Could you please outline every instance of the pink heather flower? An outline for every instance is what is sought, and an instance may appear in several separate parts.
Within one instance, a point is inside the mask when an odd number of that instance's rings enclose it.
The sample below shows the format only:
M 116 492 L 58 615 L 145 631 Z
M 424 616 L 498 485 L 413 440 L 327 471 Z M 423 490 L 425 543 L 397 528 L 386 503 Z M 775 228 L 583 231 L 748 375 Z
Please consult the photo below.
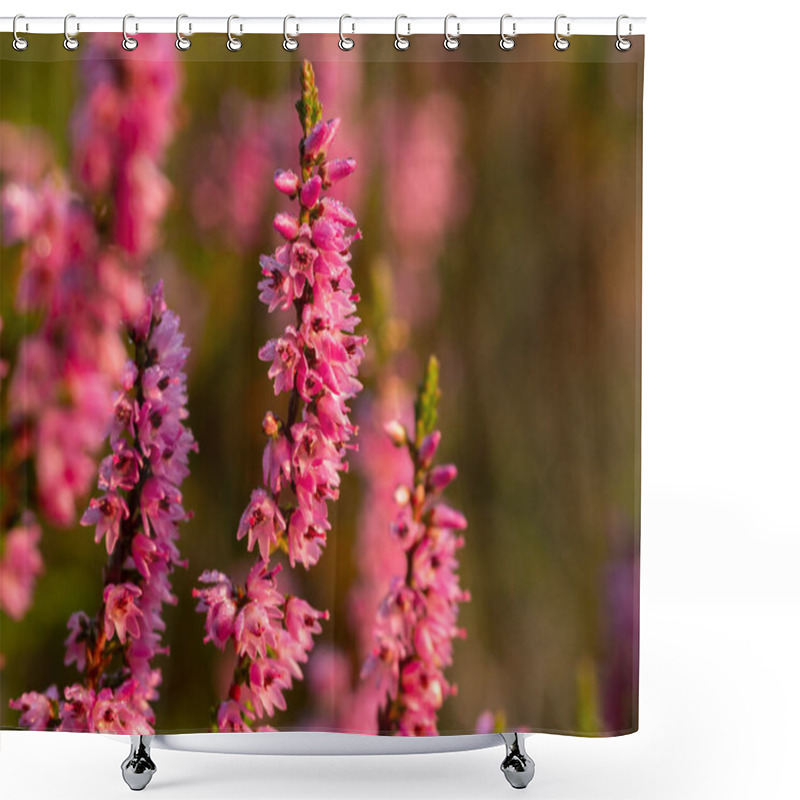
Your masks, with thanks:
M 443 504 L 438 504 L 432 508 L 430 516 L 430 523 L 432 527 L 452 529 L 463 529 L 467 527 L 467 523 L 465 517 L 459 512 Z
M 243 720 L 243 715 L 246 711 L 236 700 L 229 700 L 221 702 L 218 713 L 218 727 L 220 732 L 248 732 L 252 730 Z
M 283 693 L 292 687 L 292 679 L 287 668 L 277 660 L 271 660 L 254 661 L 250 667 L 249 678 L 249 685 L 254 703 L 256 714 L 260 716 L 264 715 L 272 717 L 277 709 L 286 710 L 286 702 Z
M 153 730 L 148 720 L 137 708 L 133 701 L 135 693 L 139 688 L 133 680 L 124 682 L 116 691 L 109 688 L 103 688 L 97 695 L 91 713 L 91 731 L 119 734 L 152 734 Z
M 302 509 L 297 508 L 292 515 L 288 530 L 288 545 L 290 564 L 294 568 L 299 561 L 307 569 L 318 561 L 321 555 L 323 547 L 326 541 L 326 534 L 324 530 L 316 528 Z
M 428 478 L 428 488 L 432 491 L 440 491 L 447 487 L 457 476 L 457 468 L 451 464 L 439 465 L 431 469 Z
M 262 273 L 266 278 L 257 285 L 260 291 L 259 300 L 267 306 L 270 312 L 274 311 L 276 308 L 285 311 L 289 309 L 292 301 L 291 280 L 287 266 L 270 256 L 260 255 L 260 262 Z
M 252 494 L 250 503 L 242 515 L 237 534 L 237 540 L 248 535 L 248 551 L 252 551 L 257 541 L 261 557 L 266 563 L 269 559 L 270 549 L 278 544 L 279 532 L 285 528 L 285 523 L 276 503 L 263 489 L 255 489 Z
M 206 613 L 206 635 L 204 639 L 204 643 L 213 642 L 220 650 L 224 649 L 226 642 L 234 634 L 234 623 L 237 612 L 237 607 L 233 597 L 233 588 L 230 580 L 223 574 L 216 571 L 206 571 L 200 575 L 199 580 L 204 583 L 213 584 L 207 589 L 193 589 L 193 596 L 200 599 L 195 610 Z
M 316 205 L 319 199 L 322 188 L 322 179 L 319 175 L 315 175 L 303 185 L 300 191 L 300 201 L 303 206 L 308 209 L 313 209 Z
M 319 253 L 305 240 L 300 240 L 292 243 L 289 270 L 289 274 L 292 278 L 294 283 L 294 292 L 296 296 L 300 296 L 306 282 L 313 287 L 315 275 L 314 268 Z
M 300 181 L 297 175 L 291 170 L 280 170 L 275 171 L 274 182 L 275 187 L 281 192 L 290 196 L 296 194 L 300 187 Z
M 431 461 L 441 438 L 439 431 L 431 431 L 416 448 L 414 441 L 406 443 L 414 477 L 414 489 L 393 493 L 400 508 L 391 530 L 406 552 L 404 569 L 395 577 L 375 619 L 372 650 L 362 669 L 362 677 L 369 680 L 381 696 L 378 718 L 379 731 L 409 735 L 428 735 L 437 733 L 437 714 L 446 698 L 456 692 L 444 675 L 445 668 L 452 664 L 452 640 L 466 635 L 456 624 L 459 604 L 469 599 L 469 594 L 460 588 L 455 553 L 465 542 L 452 531 L 466 527 L 464 516 L 437 499 L 441 486 L 429 495 L 427 490 L 434 482 Z M 436 372 L 433 359 L 417 404 L 421 408 L 436 401 L 437 387 L 431 392 L 424 387 Z M 454 478 L 454 467 L 441 471 L 435 482 Z
M 92 714 L 96 700 L 94 691 L 78 684 L 64 688 L 64 700 L 60 705 L 60 713 L 61 723 L 58 729 L 70 732 L 84 732 L 92 729 Z
M 43 560 L 39 548 L 41 530 L 32 513 L 24 512 L 19 524 L 5 534 L 4 550 L 0 563 L 0 609 L 14 620 L 22 619 L 32 603 L 36 580 L 44 570 Z
M 286 239 L 290 241 L 296 239 L 299 234 L 299 223 L 296 217 L 284 212 L 276 214 L 273 224 L 276 230 Z
M 262 463 L 264 485 L 269 487 L 275 496 L 278 496 L 283 486 L 289 486 L 291 479 L 291 466 L 292 452 L 290 442 L 285 435 L 278 433 L 268 442 L 265 448 Z M 285 527 L 281 517 L 281 527 Z
M 275 395 L 290 390 L 294 387 L 295 377 L 298 371 L 306 369 L 305 360 L 298 335 L 293 326 L 287 326 L 284 332 L 284 336 L 278 339 L 269 340 L 258 352 L 259 360 L 272 362 L 268 375 L 275 383 Z
M 315 246 L 321 250 L 340 252 L 346 248 L 347 242 L 342 225 L 329 217 L 322 216 L 312 225 L 312 240 Z
M 84 672 L 86 663 L 86 639 L 90 626 L 90 619 L 82 610 L 72 614 L 68 620 L 67 627 L 70 632 L 65 642 L 65 654 L 64 663 L 67 667 L 74 662 L 79 672 Z
M 122 521 L 129 518 L 130 513 L 124 499 L 115 491 L 110 491 L 101 499 L 91 498 L 89 507 L 81 518 L 81 524 L 87 526 L 96 525 L 95 542 L 99 543 L 105 536 L 106 540 L 106 549 L 109 555 L 113 552 L 120 534 L 120 525 Z
M 283 617 L 279 607 L 284 603 L 284 597 L 276 588 L 275 576 L 282 570 L 282 564 L 271 568 L 262 560 L 257 560 L 251 569 L 246 580 L 245 589 L 245 594 L 247 598 L 258 603 L 268 611 L 272 620 L 279 620 Z
M 298 106 L 305 137 L 301 145 L 301 177 L 287 170 L 275 173 L 275 187 L 297 201 L 296 213 L 280 212 L 274 217 L 274 227 L 284 239 L 271 256 L 260 256 L 259 300 L 270 310 L 295 311 L 296 320 L 258 350 L 259 359 L 269 364 L 268 377 L 273 380 L 275 395 L 289 394 L 287 419 L 281 421 L 268 411 L 262 424 L 267 440 L 262 460 L 263 486 L 254 490 L 239 523 L 237 539 L 248 537 L 248 550 L 259 544 L 259 557 L 250 573 L 245 589 L 225 586 L 225 590 L 197 589 L 198 611 L 206 613 L 206 640 L 221 645 L 230 635 L 215 632 L 215 609 L 231 596 L 236 612 L 232 636 L 238 662 L 227 697 L 217 708 L 216 723 L 220 730 L 262 729 L 259 719 L 286 708 L 285 693 L 299 680 L 327 612 L 318 611 L 297 597 L 280 594 L 275 585 L 276 569 L 267 565 L 275 550 L 287 551 L 292 569 L 301 563 L 307 570 L 320 559 L 330 528 L 328 502 L 338 499 L 341 472 L 346 469 L 345 453 L 354 447 L 355 426 L 350 422 L 348 403 L 362 388 L 356 377 L 366 339 L 355 334 L 357 301 L 350 266 L 349 245 L 358 238 L 354 213 L 324 196 L 327 155 L 339 125 L 338 120 L 315 124 L 318 111 L 312 66 L 306 62 L 303 68 L 303 101 Z
M 419 448 L 419 460 L 424 467 L 430 466 L 440 442 L 441 436 L 440 431 L 435 431 L 424 438 Z
M 322 121 L 318 123 L 304 141 L 304 157 L 309 160 L 314 160 L 324 155 L 335 137 L 340 124 L 340 119 L 333 119 L 326 122 Z
M 21 712 L 20 724 L 28 729 L 39 731 L 48 729 L 55 716 L 56 704 L 58 696 L 57 688 L 53 685 L 43 694 L 36 692 L 25 692 L 19 699 L 9 701 L 10 707 Z
M 250 602 L 245 605 L 237 615 L 234 626 L 234 633 L 237 643 L 237 652 L 242 656 L 247 655 L 252 659 L 262 658 L 266 656 L 267 648 L 274 644 L 275 636 L 272 626 L 269 612 L 262 604 L 255 602 Z
M 344 159 L 335 159 L 328 162 L 325 171 L 325 184 L 332 185 L 349 176 L 354 170 L 356 165 L 354 159 L 350 158 Z
M 355 216 L 351 209 L 346 206 L 336 199 L 329 197 L 324 197 L 320 204 L 322 208 L 322 217 L 349 227 L 354 227 L 358 224 Z
M 292 639 L 304 650 L 310 650 L 313 645 L 313 635 L 319 634 L 322 630 L 319 619 L 327 619 L 327 612 L 321 612 L 314 609 L 305 601 L 300 598 L 292 596 L 287 599 L 284 619 L 286 629 Z
M 98 483 L 99 488 L 113 491 L 118 490 L 129 491 L 139 482 L 139 471 L 142 461 L 141 456 L 124 442 L 120 441 L 114 454 L 105 457 L 101 462 L 99 470 L 100 477 Z
M 107 639 L 112 638 L 115 631 L 120 641 L 124 644 L 129 633 L 136 639 L 140 634 L 139 621 L 143 613 L 136 603 L 136 599 L 142 596 L 142 590 L 136 585 L 128 583 L 118 585 L 112 584 L 107 585 L 104 590 L 103 599 L 105 606 L 104 632 Z

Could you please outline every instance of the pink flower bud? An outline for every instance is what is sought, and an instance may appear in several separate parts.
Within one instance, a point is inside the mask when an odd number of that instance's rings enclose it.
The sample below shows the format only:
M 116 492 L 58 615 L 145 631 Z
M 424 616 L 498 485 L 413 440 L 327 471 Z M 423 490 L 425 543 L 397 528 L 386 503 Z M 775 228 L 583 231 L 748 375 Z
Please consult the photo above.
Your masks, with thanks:
M 331 144 L 338 130 L 340 120 L 337 118 L 326 122 L 322 121 L 318 123 L 305 140 L 304 153 L 307 159 L 316 159 L 318 155 L 323 154 Z
M 274 227 L 284 238 L 290 241 L 296 239 L 299 233 L 299 223 L 297 219 L 288 213 L 283 212 L 276 214 L 274 220 Z
M 467 522 L 465 517 L 459 512 L 444 504 L 440 503 L 434 507 L 431 513 L 430 522 L 432 526 L 444 529 L 456 529 L 460 530 L 467 527 Z
M 322 250 L 336 252 L 340 252 L 344 250 L 346 245 L 341 224 L 324 217 L 320 217 L 314 224 L 312 228 L 312 240 L 315 246 Z
M 336 159 L 327 162 L 324 166 L 324 177 L 327 184 L 334 184 L 350 175 L 356 169 L 356 161 L 352 158 Z
M 453 464 L 435 466 L 430 472 L 428 479 L 430 488 L 434 490 L 442 490 L 456 478 L 457 474 L 457 468 Z
M 394 420 L 389 422 L 384 426 L 384 430 L 390 438 L 395 446 L 400 447 L 406 445 L 408 440 L 405 427 L 398 420 Z
M 313 208 L 316 204 L 320 195 L 322 187 L 322 180 L 318 174 L 304 184 L 300 191 L 300 200 L 303 206 L 309 209 Z
M 325 197 L 321 202 L 322 210 L 323 208 L 322 216 L 349 227 L 354 227 L 358 224 L 353 211 L 339 201 L 329 197 Z
M 300 180 L 294 172 L 290 170 L 276 170 L 274 177 L 274 185 L 281 192 L 290 196 L 296 194 L 300 187 Z
M 424 438 L 419 448 L 418 454 L 421 465 L 425 468 L 431 464 L 441 439 L 441 433 L 438 431 L 434 431 Z

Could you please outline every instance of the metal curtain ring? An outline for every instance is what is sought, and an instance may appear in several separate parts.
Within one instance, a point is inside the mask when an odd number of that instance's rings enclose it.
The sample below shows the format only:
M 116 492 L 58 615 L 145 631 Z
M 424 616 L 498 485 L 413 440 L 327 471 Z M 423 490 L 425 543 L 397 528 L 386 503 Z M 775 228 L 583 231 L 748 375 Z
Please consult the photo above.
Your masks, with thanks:
M 19 36 L 17 32 L 17 24 L 19 19 L 25 19 L 24 15 L 19 14 L 14 16 L 12 26 L 13 40 L 12 45 L 15 50 L 20 52 L 26 50 L 29 43 L 26 39 Z M 27 22 L 26 24 L 26 31 L 27 29 Z
M 122 31 L 123 37 L 121 45 L 127 51 L 134 51 L 138 46 L 138 40 L 127 35 L 127 21 L 130 19 L 135 19 L 134 15 L 130 14 L 126 14 L 123 18 L 122 25 Z M 136 25 L 134 30 L 138 29 L 138 25 Z
M 231 24 L 234 19 L 239 19 L 239 17 L 235 15 L 231 15 L 228 19 L 227 26 L 227 34 L 228 40 L 226 44 L 227 49 L 232 52 L 237 52 L 242 48 L 243 44 L 242 40 L 234 36 L 231 31 Z M 241 25 L 240 30 L 241 32 Z
M 457 49 L 460 44 L 458 37 L 460 34 L 460 24 L 457 19 L 457 15 L 453 14 L 449 14 L 445 17 L 444 24 L 444 42 L 443 42 L 445 49 L 452 51 Z M 452 36 L 448 31 L 448 24 L 450 19 L 456 19 L 456 35 Z
M 70 35 L 68 31 L 68 24 L 70 19 L 76 19 L 76 14 L 67 14 L 64 19 L 64 40 L 63 45 L 66 50 L 73 51 L 79 47 L 79 43 L 78 39 Z M 80 26 L 76 24 L 76 33 Z
M 355 42 L 352 38 L 343 36 L 343 28 L 344 20 L 348 19 L 352 20 L 352 16 L 345 14 L 340 17 L 339 24 L 339 35 L 340 37 L 339 46 L 341 50 L 346 51 L 353 49 Z M 355 23 L 352 24 L 352 32 L 355 32 Z
M 176 40 L 175 45 L 178 50 L 183 51 L 188 50 L 191 45 L 191 40 L 182 34 L 180 28 L 181 20 L 188 18 L 188 14 L 179 14 L 176 19 Z M 189 25 L 189 31 L 191 34 L 191 22 Z
M 560 14 L 555 17 L 554 30 L 555 37 L 554 46 L 557 51 L 564 51 L 569 47 L 570 43 L 568 39 L 563 37 L 559 34 L 558 27 L 559 20 L 568 18 L 565 14 Z M 567 21 L 567 36 L 570 36 L 570 23 Z
M 409 19 L 406 15 L 402 14 L 395 17 L 395 40 L 394 45 L 396 49 L 402 51 L 408 49 L 410 46 L 410 41 L 408 38 L 404 37 L 399 34 L 399 21 L 402 19 Z M 407 36 L 411 36 L 410 23 L 407 23 L 408 31 Z
M 289 36 L 287 27 L 289 20 L 294 20 L 297 18 L 291 15 L 287 15 L 284 19 L 283 32 L 284 37 L 283 46 L 284 49 L 291 52 L 298 48 L 299 44 L 296 38 Z M 299 24 L 296 29 L 299 33 Z
M 506 35 L 504 31 L 504 26 L 505 20 L 513 18 L 511 14 L 504 14 L 500 20 L 500 40 L 499 44 L 500 48 L 506 51 L 513 49 L 515 46 L 515 41 L 513 37 L 516 35 L 516 23 L 512 21 L 512 32 L 510 36 Z
M 616 29 L 617 42 L 614 44 L 619 51 L 624 52 L 628 50 L 632 47 L 632 42 L 628 39 L 621 36 L 620 29 L 620 24 L 623 19 L 629 19 L 628 15 L 621 15 L 617 18 Z M 632 26 L 629 22 L 628 27 L 628 34 L 630 35 L 632 31 Z

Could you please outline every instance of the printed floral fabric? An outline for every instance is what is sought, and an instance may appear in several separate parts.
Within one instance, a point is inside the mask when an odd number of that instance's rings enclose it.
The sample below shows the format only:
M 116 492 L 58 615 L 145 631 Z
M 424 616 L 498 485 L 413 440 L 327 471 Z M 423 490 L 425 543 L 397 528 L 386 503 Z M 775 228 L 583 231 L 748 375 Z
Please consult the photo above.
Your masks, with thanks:
M 141 35 L 135 51 L 122 50 L 117 34 L 81 35 L 78 51 L 66 52 L 55 37 L 41 37 L 23 54 L 0 42 L 0 336 L 0 727 L 120 733 L 305 730 L 412 736 L 518 730 L 598 736 L 633 732 L 638 728 L 642 38 L 627 53 L 615 50 L 613 37 L 578 37 L 561 53 L 548 37 L 519 37 L 513 51 L 501 51 L 495 37 L 468 37 L 451 53 L 434 37 L 414 37 L 411 49 L 398 53 L 388 37 L 357 36 L 354 51 L 341 52 L 337 36 L 303 36 L 297 53 L 284 52 L 277 37 L 259 37 L 232 54 L 218 36 L 197 37 L 185 52 L 167 35 Z

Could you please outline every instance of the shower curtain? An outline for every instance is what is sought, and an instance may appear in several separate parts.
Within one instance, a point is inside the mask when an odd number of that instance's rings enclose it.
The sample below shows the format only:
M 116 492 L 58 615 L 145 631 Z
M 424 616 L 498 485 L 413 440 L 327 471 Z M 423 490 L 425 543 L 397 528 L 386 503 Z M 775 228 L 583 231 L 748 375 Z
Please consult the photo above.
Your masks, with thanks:
M 289 730 L 411 735 L 536 731 L 598 736 L 637 730 L 638 667 L 642 92 L 644 41 L 621 53 L 611 37 L 581 36 L 560 52 L 550 36 L 524 36 L 505 52 L 493 36 L 470 36 L 451 52 L 434 36 L 419 36 L 402 52 L 385 36 L 356 36 L 353 50 L 342 52 L 337 35 L 301 35 L 296 52 L 285 52 L 278 36 L 247 37 L 238 53 L 225 49 L 226 37 L 203 34 L 181 53 L 171 35 L 143 34 L 135 51 L 122 50 L 120 34 L 85 34 L 71 53 L 57 37 L 34 37 L 25 53 L 0 42 L 1 341 L 0 727 L 122 733 Z

